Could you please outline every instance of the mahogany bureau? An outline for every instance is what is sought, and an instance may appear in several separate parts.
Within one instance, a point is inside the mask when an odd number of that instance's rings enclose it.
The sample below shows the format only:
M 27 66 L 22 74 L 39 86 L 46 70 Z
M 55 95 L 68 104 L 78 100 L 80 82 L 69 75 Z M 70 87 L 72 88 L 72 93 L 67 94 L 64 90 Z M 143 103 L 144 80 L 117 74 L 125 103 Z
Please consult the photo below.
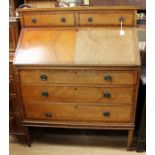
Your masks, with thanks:
M 89 129 L 105 129 L 128 130 L 128 138 L 127 147 L 130 147 L 133 136 L 138 87 L 139 83 L 140 61 L 140 57 L 138 47 L 136 28 L 136 12 L 134 7 L 79 7 L 75 8 L 53 8 L 45 9 L 41 8 L 19 9 L 22 28 L 14 60 L 16 80 L 18 87 L 18 95 L 23 118 L 23 125 L 27 128 L 31 126 L 40 127 L 80 128 Z M 120 25 L 121 21 L 126 35 L 120 36 Z M 28 144 L 30 145 L 28 129 L 27 131 Z

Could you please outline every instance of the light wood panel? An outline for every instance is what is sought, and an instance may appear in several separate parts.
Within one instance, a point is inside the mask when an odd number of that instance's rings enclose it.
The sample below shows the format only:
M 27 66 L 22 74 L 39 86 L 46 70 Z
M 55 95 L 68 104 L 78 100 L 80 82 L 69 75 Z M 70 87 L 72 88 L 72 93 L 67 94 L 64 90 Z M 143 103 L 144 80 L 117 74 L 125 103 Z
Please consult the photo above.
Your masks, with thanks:
M 21 35 L 16 54 L 14 61 L 14 64 L 19 65 L 25 64 L 30 65 L 36 64 L 47 65 L 69 65 L 76 66 L 80 65 L 91 66 L 95 65 L 100 66 L 140 66 L 140 58 L 138 49 L 137 44 L 138 44 L 137 40 L 136 31 L 134 28 L 125 28 L 125 36 L 120 36 L 119 34 L 120 28 L 92 28 L 78 29 L 77 32 L 74 28 L 72 29 L 31 29 L 23 30 Z
M 139 52 L 137 47 L 138 43 L 136 39 L 137 35 L 135 29 L 129 28 L 124 28 L 125 34 L 125 36 L 120 36 L 119 33 L 120 29 L 118 28 L 114 28 L 92 29 L 88 28 L 90 29 L 80 30 L 77 34 L 77 40 L 75 52 L 75 62 L 83 62 L 86 64 L 111 65 L 119 66 L 130 65 L 140 65 L 140 61 Z

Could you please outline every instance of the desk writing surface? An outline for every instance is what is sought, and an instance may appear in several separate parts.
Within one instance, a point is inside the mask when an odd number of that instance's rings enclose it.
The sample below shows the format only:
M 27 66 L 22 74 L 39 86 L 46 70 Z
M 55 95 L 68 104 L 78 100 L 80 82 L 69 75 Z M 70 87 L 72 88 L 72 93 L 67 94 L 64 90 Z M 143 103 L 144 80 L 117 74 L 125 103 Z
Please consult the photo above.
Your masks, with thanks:
M 55 28 L 49 29 L 51 28 L 31 29 L 23 29 L 20 37 L 14 60 L 14 64 L 19 65 L 56 65 L 87 66 L 139 66 L 140 64 L 140 54 L 139 56 L 137 37 L 136 30 L 133 28 L 125 28 L 125 36 L 120 36 L 119 34 L 120 28 L 79 28 L 78 29 L 74 28 Z

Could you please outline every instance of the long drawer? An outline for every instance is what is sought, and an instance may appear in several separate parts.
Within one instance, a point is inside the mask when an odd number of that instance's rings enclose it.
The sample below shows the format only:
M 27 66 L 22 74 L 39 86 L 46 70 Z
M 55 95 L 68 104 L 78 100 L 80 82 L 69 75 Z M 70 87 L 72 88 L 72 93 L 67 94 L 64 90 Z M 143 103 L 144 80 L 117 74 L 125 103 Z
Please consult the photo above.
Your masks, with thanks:
M 28 27 L 44 26 L 74 26 L 76 21 L 75 20 L 75 14 L 67 13 L 56 13 L 44 12 L 40 12 L 38 13 L 30 13 L 24 14 L 22 18 L 22 22 L 23 22 L 25 27 L 30 26 Z
M 99 122 L 131 122 L 132 108 L 131 106 L 121 106 L 123 107 L 115 106 L 95 106 L 77 105 L 73 105 L 65 104 L 67 105 L 59 104 L 47 104 L 41 103 L 43 104 L 26 104 L 25 107 L 25 118 L 28 119 L 36 119 L 61 121 L 73 121 L 94 122 L 92 121 Z
M 130 103 L 130 104 L 134 102 L 134 88 L 132 87 L 96 87 L 70 86 L 59 86 L 39 85 L 23 85 L 22 88 L 22 94 L 24 102 L 73 102 L 80 103 L 84 102 L 91 103 L 110 103 L 108 104 L 117 103 Z
M 135 19 L 135 15 L 129 11 L 122 11 L 116 12 L 118 11 L 113 12 L 107 11 L 104 11 L 102 12 L 83 13 L 79 13 L 79 25 L 82 26 L 92 26 L 90 25 L 95 26 L 116 26 L 120 25 L 120 21 L 122 18 L 123 22 L 123 25 L 128 26 L 133 26 L 134 24 Z
M 44 84 L 49 83 L 55 83 L 60 84 L 64 83 L 73 84 L 124 84 L 133 85 L 137 83 L 137 71 L 130 71 L 132 70 L 126 71 L 117 71 L 105 70 L 101 71 L 97 70 L 51 70 L 36 70 L 30 69 L 32 70 L 22 70 L 20 71 L 21 81 L 23 83 L 40 83 Z

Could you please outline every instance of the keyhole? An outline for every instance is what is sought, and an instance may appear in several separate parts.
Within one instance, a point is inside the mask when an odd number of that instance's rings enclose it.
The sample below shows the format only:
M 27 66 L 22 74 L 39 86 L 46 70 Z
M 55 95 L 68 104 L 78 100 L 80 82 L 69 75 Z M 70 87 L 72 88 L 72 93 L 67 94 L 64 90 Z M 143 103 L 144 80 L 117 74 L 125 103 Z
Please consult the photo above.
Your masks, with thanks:
M 77 89 L 78 88 L 74 88 L 75 92 Z
M 74 72 L 75 74 L 76 76 L 76 72 Z

